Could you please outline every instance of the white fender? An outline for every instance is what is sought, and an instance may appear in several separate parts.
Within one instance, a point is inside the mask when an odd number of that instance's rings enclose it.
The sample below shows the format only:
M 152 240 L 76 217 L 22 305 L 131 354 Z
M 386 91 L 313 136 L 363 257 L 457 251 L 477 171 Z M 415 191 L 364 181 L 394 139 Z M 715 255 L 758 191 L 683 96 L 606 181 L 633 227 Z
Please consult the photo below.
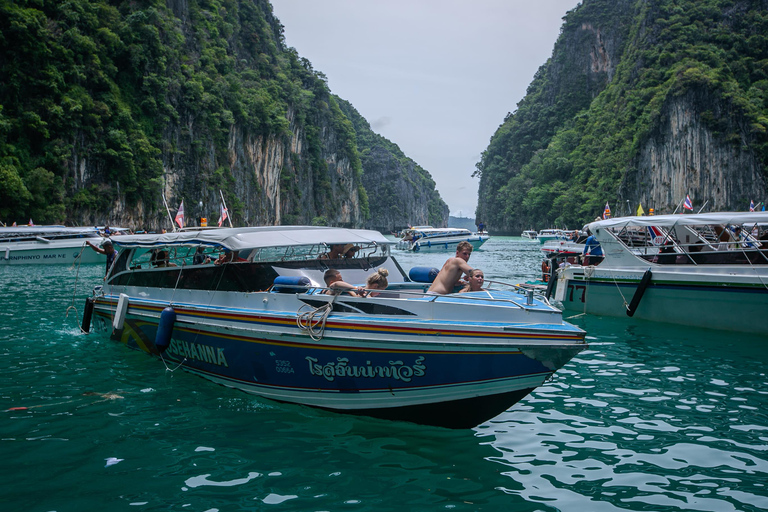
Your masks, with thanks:
M 113 321 L 113 326 L 115 330 L 122 330 L 129 303 L 129 299 L 128 295 L 121 293 L 118 302 Z

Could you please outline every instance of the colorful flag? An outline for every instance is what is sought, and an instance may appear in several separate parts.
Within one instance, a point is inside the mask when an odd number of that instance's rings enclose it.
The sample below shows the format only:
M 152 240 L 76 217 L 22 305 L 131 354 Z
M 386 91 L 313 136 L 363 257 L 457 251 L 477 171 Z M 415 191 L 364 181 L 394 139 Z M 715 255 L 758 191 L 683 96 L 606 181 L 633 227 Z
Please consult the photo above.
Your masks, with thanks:
M 12 225 L 12 227 L 17 227 L 17 223 L 14 221 Z
M 657 227 L 653 226 L 649 226 L 647 227 L 650 239 L 653 245 L 663 245 L 665 238 L 664 233 Z
M 639 204 L 636 215 L 638 216 L 642 216 L 646 214 L 645 213 L 644 209 L 643 209 L 641 204 Z
M 228 213 L 227 208 L 225 208 L 223 204 L 220 204 L 220 218 L 218 222 L 218 226 L 221 227 L 223 223 L 227 218 L 228 217 Z
M 34 226 L 35 225 L 32 219 L 30 217 L 28 225 L 30 226 Z
M 755 206 L 753 201 L 751 200 L 750 201 L 749 211 L 751 212 L 754 212 L 755 210 Z
M 693 210 L 692 202 L 688 194 L 686 197 L 685 201 L 683 205 L 684 209 L 691 210 Z
M 179 225 L 180 229 L 184 227 L 184 212 L 183 199 L 182 201 L 175 217 L 175 222 Z
M 606 202 L 606 203 L 602 219 L 606 219 L 610 218 L 611 212 L 608 202 Z

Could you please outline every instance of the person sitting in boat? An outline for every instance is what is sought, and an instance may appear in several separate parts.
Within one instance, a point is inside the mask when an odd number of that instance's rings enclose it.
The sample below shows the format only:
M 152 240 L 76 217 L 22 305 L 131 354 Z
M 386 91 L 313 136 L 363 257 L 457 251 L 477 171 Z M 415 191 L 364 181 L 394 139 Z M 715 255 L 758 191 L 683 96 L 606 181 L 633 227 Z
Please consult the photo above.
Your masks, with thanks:
M 247 260 L 237 257 L 236 253 L 229 249 L 225 248 L 223 252 L 214 262 L 214 264 L 219 265 L 226 263 L 238 261 L 245 261 Z
M 482 270 L 478 269 L 474 269 L 469 272 L 468 277 L 468 283 L 461 289 L 459 293 L 474 292 L 481 291 L 485 291 L 482 287 L 484 283 L 484 274 Z
M 106 265 L 105 278 L 109 271 L 117 256 L 118 252 L 114 248 L 112 241 L 106 238 L 102 244 L 102 248 L 98 247 L 89 241 L 85 241 L 87 245 L 97 252 L 106 256 Z
M 384 268 L 378 268 L 377 271 L 368 276 L 366 283 L 366 288 L 369 290 L 385 290 L 388 286 L 388 282 L 387 278 L 388 274 L 388 270 Z M 378 296 L 381 292 L 368 292 L 368 296 L 373 297 Z
M 178 266 L 174 263 L 169 262 L 169 254 L 167 250 L 159 250 L 154 257 L 153 263 L 155 267 L 173 267 Z
M 334 295 L 338 295 L 342 293 L 346 293 L 352 296 L 365 296 L 365 289 L 362 287 L 356 287 L 348 283 L 344 282 L 339 271 L 335 269 L 328 269 L 324 274 L 324 280 L 328 289 L 324 291 L 325 294 Z
M 357 252 L 361 249 L 359 246 L 356 246 L 352 244 L 346 244 L 343 249 L 342 252 L 345 259 L 350 259 L 356 257 Z
M 319 256 L 318 259 L 338 259 L 342 257 L 344 253 L 345 244 L 330 244 L 330 251 Z
M 204 254 L 204 246 L 199 246 L 196 251 L 193 257 L 193 265 L 206 264 L 211 262 L 211 258 Z
M 588 237 L 585 242 L 585 247 L 582 254 L 585 256 L 585 265 L 598 265 L 602 260 L 603 252 L 599 242 L 589 230 L 587 230 Z
M 427 292 L 429 294 L 444 294 L 453 293 L 456 286 L 465 284 L 461 279 L 463 274 L 469 274 L 473 269 L 467 264 L 473 249 L 471 244 L 465 240 L 457 244 L 456 255 L 446 261 Z

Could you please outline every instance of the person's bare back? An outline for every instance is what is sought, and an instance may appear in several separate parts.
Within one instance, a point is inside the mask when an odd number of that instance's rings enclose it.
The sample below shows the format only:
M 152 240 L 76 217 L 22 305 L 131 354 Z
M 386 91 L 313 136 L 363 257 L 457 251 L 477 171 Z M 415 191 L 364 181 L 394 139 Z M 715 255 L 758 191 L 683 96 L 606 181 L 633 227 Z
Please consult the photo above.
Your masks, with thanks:
M 456 256 L 448 259 L 443 266 L 430 287 L 427 293 L 440 294 L 444 294 L 453 293 L 454 289 L 458 284 L 463 274 L 467 274 L 473 269 L 467 264 L 472 251 L 472 246 L 467 242 L 461 242 L 457 247 Z

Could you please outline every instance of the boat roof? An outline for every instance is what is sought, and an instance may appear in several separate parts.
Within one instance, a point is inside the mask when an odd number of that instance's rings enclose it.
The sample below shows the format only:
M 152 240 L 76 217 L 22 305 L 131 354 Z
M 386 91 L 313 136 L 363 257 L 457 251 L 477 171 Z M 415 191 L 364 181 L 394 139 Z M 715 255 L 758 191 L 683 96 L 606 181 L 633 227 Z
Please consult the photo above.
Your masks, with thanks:
M 762 224 L 768 222 L 768 212 L 715 212 L 711 213 L 689 214 L 674 214 L 666 215 L 622 217 L 595 221 L 586 225 L 585 228 L 593 232 L 597 229 L 630 226 L 645 227 L 649 226 L 664 227 L 673 227 L 677 225 L 691 225 L 695 226 L 714 225 L 724 225 L 733 224 L 737 225 L 750 224 Z
M 98 230 L 94 227 L 69 227 L 54 225 L 46 225 L 44 226 L 16 226 L 0 227 L 0 236 L 10 236 L 8 235 L 22 236 L 60 234 L 90 234 L 94 236 L 98 236 Z
M 153 247 L 171 245 L 195 246 L 204 245 L 223 247 L 235 251 L 247 249 L 315 245 L 352 244 L 367 244 L 390 245 L 395 244 L 377 231 L 369 230 L 311 226 L 265 226 L 261 227 L 246 227 L 190 230 L 160 234 L 125 235 L 113 239 L 115 245 L 127 248 L 136 247 Z

